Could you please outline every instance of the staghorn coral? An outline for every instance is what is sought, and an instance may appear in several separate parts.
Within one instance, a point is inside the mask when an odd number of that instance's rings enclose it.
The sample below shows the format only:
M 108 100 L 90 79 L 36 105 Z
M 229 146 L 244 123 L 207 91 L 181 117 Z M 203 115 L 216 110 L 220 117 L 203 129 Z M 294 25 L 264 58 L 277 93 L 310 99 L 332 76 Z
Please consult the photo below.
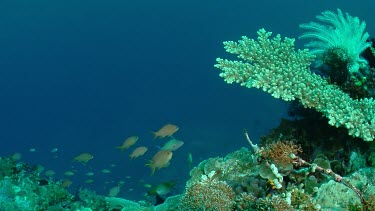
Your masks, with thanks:
M 215 66 L 223 71 L 220 74 L 228 84 L 237 83 L 248 88 L 261 88 L 269 93 L 276 98 L 280 98 L 286 101 L 299 100 L 305 108 L 313 108 L 329 119 L 329 124 L 338 127 L 345 127 L 348 131 L 349 135 L 361 138 L 366 141 L 372 141 L 375 137 L 375 101 L 371 98 L 365 98 L 358 100 L 354 100 L 347 94 L 334 85 L 330 84 L 320 76 L 312 73 L 309 68 L 311 61 L 315 58 L 306 50 L 301 50 L 295 51 L 294 46 L 294 39 L 286 38 L 282 40 L 280 35 L 270 39 L 272 33 L 262 29 L 257 32 L 258 40 L 250 39 L 244 36 L 241 40 L 237 42 L 229 41 L 224 43 L 225 48 L 229 53 L 236 54 L 243 61 L 234 61 L 218 58 Z

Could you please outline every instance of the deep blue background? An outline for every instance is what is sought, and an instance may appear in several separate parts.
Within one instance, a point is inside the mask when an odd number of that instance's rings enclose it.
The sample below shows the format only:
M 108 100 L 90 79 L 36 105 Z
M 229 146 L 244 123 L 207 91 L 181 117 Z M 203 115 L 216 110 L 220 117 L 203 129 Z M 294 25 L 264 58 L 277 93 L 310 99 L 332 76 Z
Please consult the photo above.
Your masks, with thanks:
M 188 177 L 187 153 L 192 152 L 195 164 L 209 157 L 221 156 L 247 145 L 241 130 L 246 127 L 254 141 L 277 125 L 286 110 L 286 104 L 259 90 L 251 90 L 235 85 L 228 85 L 217 75 L 221 72 L 213 67 L 216 57 L 230 57 L 223 48 L 222 41 L 239 40 L 243 34 L 254 38 L 258 29 L 264 27 L 268 30 L 289 37 L 297 37 L 301 32 L 297 24 L 312 21 L 321 11 L 341 9 L 368 22 L 367 30 L 371 35 L 375 34 L 373 13 L 375 4 L 371 0 L 363 1 L 332 3 L 325 1 L 291 1 L 209 0 L 169 1 L 79 0 L 50 1 L 9 0 L 0 2 L 0 156 L 22 153 L 24 162 L 42 165 L 57 172 L 56 179 L 64 179 L 62 172 L 72 169 L 76 170 L 72 190 L 82 185 L 104 194 L 120 181 L 125 181 L 120 196 L 139 200 L 147 189 L 141 183 L 156 183 L 171 179 L 177 179 L 179 183 L 176 192 L 181 192 Z M 166 140 L 153 140 L 150 131 L 157 129 L 167 123 L 172 123 L 181 127 L 174 137 L 184 140 L 185 145 L 175 153 L 170 166 L 157 172 L 151 178 L 149 169 L 144 165 Z M 121 144 L 125 138 L 137 134 L 140 138 L 138 145 L 147 145 L 151 150 L 143 157 L 130 162 L 128 155 L 133 149 L 120 154 L 114 147 Z M 96 157 L 85 166 L 71 161 L 73 157 L 84 152 L 91 153 Z M 91 185 L 84 185 L 87 171 L 93 171 L 95 183 Z M 111 169 L 111 173 L 103 175 L 100 171 L 104 168 Z M 296 40 L 297 47 L 302 47 L 304 42 Z M 59 148 L 57 153 L 49 152 L 54 147 Z M 35 148 L 37 152 L 29 152 L 29 148 Z

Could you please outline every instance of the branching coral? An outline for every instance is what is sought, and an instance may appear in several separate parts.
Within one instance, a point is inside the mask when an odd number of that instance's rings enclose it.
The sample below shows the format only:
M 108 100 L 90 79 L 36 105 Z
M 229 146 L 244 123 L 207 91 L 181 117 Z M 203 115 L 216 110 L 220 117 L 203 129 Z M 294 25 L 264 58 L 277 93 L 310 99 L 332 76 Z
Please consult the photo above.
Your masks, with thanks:
M 234 61 L 218 58 L 215 66 L 223 71 L 220 75 L 228 83 L 238 83 L 249 88 L 261 88 L 269 93 L 276 98 L 280 98 L 286 101 L 291 101 L 297 99 L 301 102 L 304 107 L 315 109 L 329 119 L 329 124 L 338 127 L 344 127 L 348 129 L 349 134 L 355 137 L 359 137 L 366 141 L 372 141 L 375 137 L 375 101 L 371 98 L 367 99 L 355 100 L 334 85 L 330 84 L 320 76 L 312 73 L 309 68 L 310 64 L 314 57 L 310 54 L 308 50 L 301 50 L 295 51 L 294 46 L 294 39 L 286 38 L 282 40 L 280 35 L 270 39 L 272 33 L 261 29 L 258 32 L 258 39 L 256 40 L 244 37 L 238 42 L 229 41 L 224 43 L 225 48 L 229 53 L 236 54 L 244 61 Z

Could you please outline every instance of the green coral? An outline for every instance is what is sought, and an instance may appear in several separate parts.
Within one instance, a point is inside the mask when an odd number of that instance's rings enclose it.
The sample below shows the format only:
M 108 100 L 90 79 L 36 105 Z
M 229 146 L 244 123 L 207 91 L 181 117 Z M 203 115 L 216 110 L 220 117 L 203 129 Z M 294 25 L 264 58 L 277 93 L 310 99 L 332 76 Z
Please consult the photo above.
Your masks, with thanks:
M 274 38 L 270 39 L 272 33 L 261 28 L 257 33 L 259 38 L 256 40 L 244 37 L 238 42 L 229 41 L 224 43 L 225 49 L 230 53 L 237 54 L 241 61 L 234 61 L 218 58 L 215 66 L 223 71 L 220 75 L 226 82 L 231 84 L 235 82 L 249 88 L 261 88 L 276 98 L 280 98 L 286 101 L 291 101 L 297 99 L 301 102 L 304 107 L 315 109 L 329 119 L 329 124 L 333 126 L 347 128 L 349 135 L 361 138 L 366 141 L 372 141 L 375 137 L 375 102 L 372 98 L 368 99 L 354 100 L 347 94 L 334 85 L 330 84 L 320 76 L 311 72 L 309 67 L 314 58 L 307 49 L 303 50 L 295 50 L 294 45 L 294 39 L 286 38 L 282 40 L 280 35 L 276 35 Z

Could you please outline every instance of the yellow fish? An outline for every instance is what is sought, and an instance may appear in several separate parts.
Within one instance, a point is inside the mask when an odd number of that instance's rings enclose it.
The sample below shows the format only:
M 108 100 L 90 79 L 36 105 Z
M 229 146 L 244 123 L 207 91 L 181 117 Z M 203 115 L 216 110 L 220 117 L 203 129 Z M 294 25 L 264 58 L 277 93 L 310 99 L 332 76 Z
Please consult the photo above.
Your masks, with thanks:
M 129 137 L 125 140 L 121 146 L 117 146 L 116 148 L 121 150 L 122 151 L 126 149 L 127 149 L 133 145 L 137 142 L 139 137 L 137 136 L 133 136 Z
M 70 180 L 66 179 L 62 181 L 61 182 L 60 187 L 63 188 L 67 188 L 71 186 L 73 182 Z
M 139 147 L 137 148 L 129 155 L 131 159 L 133 159 L 143 155 L 147 152 L 148 148 L 146 147 Z
M 119 192 L 120 194 L 121 189 L 121 185 L 119 185 L 112 187 L 109 191 L 108 196 L 110 197 L 114 197 L 118 196 Z
M 153 175 L 155 171 L 155 169 L 159 169 L 161 168 L 168 167 L 170 163 L 169 161 L 170 161 L 173 155 L 173 153 L 172 151 L 160 150 L 154 155 L 152 159 L 146 166 L 149 166 L 152 170 L 151 176 L 152 175 Z
M 94 158 L 94 156 L 88 153 L 83 153 L 75 157 L 74 158 L 73 160 L 77 162 L 83 163 L 84 164 L 88 162 L 89 161 Z
M 165 125 L 156 132 L 152 132 L 154 135 L 155 140 L 157 138 L 163 138 L 168 136 L 172 136 L 174 133 L 178 131 L 179 127 L 175 125 L 171 124 L 167 124 Z

